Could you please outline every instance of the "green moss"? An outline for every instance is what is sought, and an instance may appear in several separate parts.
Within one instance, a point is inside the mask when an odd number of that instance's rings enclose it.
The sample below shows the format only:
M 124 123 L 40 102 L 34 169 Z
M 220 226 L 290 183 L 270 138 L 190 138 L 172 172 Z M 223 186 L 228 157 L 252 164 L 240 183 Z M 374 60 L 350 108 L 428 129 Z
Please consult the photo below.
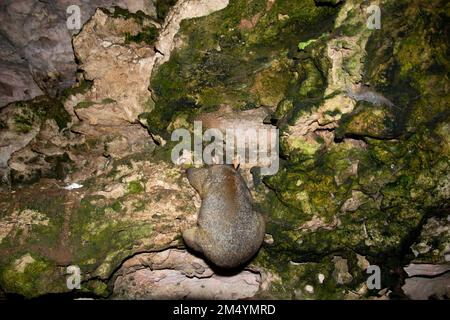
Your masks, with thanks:
M 148 239 L 153 233 L 152 226 L 147 223 L 134 223 L 128 219 L 120 219 L 123 215 L 122 208 L 119 209 L 118 201 L 110 202 L 99 196 L 90 196 L 82 200 L 79 207 L 75 211 L 71 221 L 71 239 L 74 256 L 74 262 L 81 267 L 84 272 L 95 272 L 95 274 L 103 279 L 107 278 L 123 259 L 133 252 L 133 246 L 144 239 Z
M 75 110 L 79 109 L 83 109 L 88 108 L 94 105 L 99 104 L 109 104 L 114 103 L 117 101 L 111 98 L 105 98 L 100 101 L 102 102 L 86 101 L 82 101 L 80 102 L 76 105 L 74 107 Z
M 91 87 L 93 83 L 92 81 L 84 80 L 84 79 L 80 81 L 75 85 L 70 88 L 65 89 L 61 94 L 61 101 L 63 101 L 67 100 L 70 96 L 78 94 L 82 94 L 88 91 Z
M 155 4 L 156 5 L 157 15 L 158 19 L 162 21 L 163 20 L 164 20 L 170 9 L 170 8 L 176 4 L 177 0 L 157 0 Z
M 318 69 L 312 59 L 307 59 L 309 60 L 301 61 L 303 62 L 297 66 L 299 66 L 298 71 L 299 69 L 300 85 L 299 94 L 301 97 L 312 98 L 317 97 L 322 95 L 324 88 L 325 80 L 322 74 Z
M 0 130 L 7 129 L 8 127 L 7 123 L 5 121 L 1 120 L 0 121 Z
M 448 47 L 448 42 L 443 34 L 435 31 L 444 29 L 448 19 L 448 13 L 446 9 L 445 1 L 437 1 L 428 3 L 423 7 L 404 1 L 397 1 L 386 6 L 385 22 L 384 26 L 385 30 L 398 30 L 400 25 L 409 27 L 408 32 L 401 33 L 393 42 L 383 38 L 383 34 L 375 33 L 371 36 L 367 45 L 367 50 L 369 54 L 366 65 L 366 75 L 364 81 L 371 83 L 389 96 L 398 107 L 397 111 L 399 124 L 404 124 L 406 130 L 414 131 L 419 126 L 424 125 L 439 114 L 445 112 L 446 108 L 444 101 L 448 98 L 448 92 L 440 89 L 445 87 L 448 79 L 445 75 L 445 70 L 449 70 L 450 66 L 448 60 L 441 58 L 447 55 Z M 403 24 L 393 17 L 400 11 L 405 18 Z M 424 44 L 421 51 L 413 50 L 414 45 L 419 42 Z
M 111 98 L 105 98 L 103 99 L 102 99 L 101 103 L 104 104 L 109 104 L 114 103 L 117 101 Z
M 330 116 L 333 117 L 342 113 L 341 112 L 339 109 L 334 109 L 336 110 L 327 110 L 325 113 L 325 114 Z
M 316 41 L 316 39 L 310 39 L 310 40 L 302 42 L 301 41 L 298 45 L 299 50 L 305 50 L 305 48 Z
M 395 116 L 389 108 L 381 107 L 376 107 L 364 102 L 358 102 L 357 106 L 354 112 L 344 115 L 339 122 L 339 127 L 336 133 L 337 138 L 342 138 L 346 135 L 351 136 L 361 136 L 385 139 L 393 138 L 399 134 L 398 121 L 397 122 Z
M 293 104 L 292 100 L 285 99 L 280 101 L 275 112 L 272 116 L 272 120 L 276 122 L 277 123 L 279 127 L 283 127 L 283 124 L 280 123 L 281 120 L 289 115 L 291 115 L 293 110 Z
M 138 181 L 130 181 L 127 188 L 127 192 L 130 194 L 138 194 L 143 192 L 144 190 L 144 188 L 142 184 Z
M 172 151 L 175 146 L 178 142 L 179 141 L 171 141 L 169 140 L 164 146 L 160 147 L 160 146 L 155 149 L 153 154 L 152 155 L 152 160 L 153 158 L 155 162 L 157 162 L 161 161 L 166 163 L 173 164 L 171 157 L 172 155 Z
M 409 248 L 430 214 L 441 210 L 449 200 L 445 188 L 450 169 L 449 160 L 447 91 L 448 47 L 444 31 L 448 15 L 443 0 L 421 6 L 403 0 L 383 6 L 383 32 L 373 32 L 366 47 L 367 53 L 363 80 L 395 103 L 395 109 L 377 107 L 360 101 L 352 113 L 343 115 L 335 132 L 336 140 L 329 144 L 322 138 L 281 140 L 282 166 L 277 174 L 262 180 L 269 189 L 257 189 L 257 208 L 267 216 L 267 232 L 273 236 L 274 244 L 264 246 L 253 262 L 281 277 L 272 288 L 275 297 L 294 298 L 339 299 L 365 281 L 367 275 L 357 270 L 354 252 L 366 255 L 371 262 L 382 266 L 383 283 L 394 286 L 401 282 L 392 275 L 395 268 L 404 266 L 412 259 Z M 350 11 L 341 27 L 325 37 L 319 36 L 331 28 L 339 8 L 316 6 L 313 1 L 276 1 L 270 10 L 266 11 L 267 2 L 262 0 L 250 1 L 236 0 L 225 9 L 208 16 L 183 22 L 180 33 L 187 45 L 174 51 L 171 59 L 160 67 L 151 80 L 156 104 L 149 101 L 148 111 L 140 117 L 152 133 L 169 135 L 171 129 L 189 125 L 197 114 L 216 109 L 219 104 L 228 104 L 238 110 L 253 108 L 265 103 L 275 105 L 280 100 L 273 118 L 283 134 L 301 117 L 315 111 L 325 100 L 342 93 L 337 91 L 324 98 L 329 68 L 326 41 L 334 37 L 358 35 L 363 29 L 360 24 L 353 24 L 356 12 Z M 135 211 L 146 207 L 143 182 L 133 181 L 128 184 L 125 197 L 113 201 L 102 197 L 86 197 L 74 211 L 70 228 L 74 259 L 85 271 L 105 280 L 127 255 L 132 254 L 134 245 L 153 236 L 152 226 L 145 223 L 137 224 L 125 219 L 125 200 L 131 200 Z M 26 240 L 39 245 L 56 241 L 62 217 L 52 217 L 49 226 L 35 227 L 38 236 Z M 347 258 L 354 281 L 346 285 L 338 285 L 333 278 L 334 266 L 332 258 L 335 254 Z M 165 146 L 157 148 L 151 160 L 169 162 L 173 143 L 169 141 Z M 346 72 L 353 75 L 359 62 L 355 55 L 344 61 Z M 108 290 L 102 280 L 88 287 L 99 295 L 106 295 Z M 47 113 L 19 120 L 25 130 Z M 149 155 L 131 155 L 113 165 L 131 164 L 131 158 Z M 260 19 L 251 27 L 242 27 L 244 19 L 252 21 L 253 17 Z M 6 272 L 7 283 L 24 283 Z M 23 234 L 1 243 L 11 247 Z M 433 238 L 430 244 L 442 249 L 445 245 Z M 130 36 L 136 41 L 144 41 L 145 34 Z M 341 111 L 337 109 L 325 113 L 331 117 L 337 116 Z M 356 207 L 344 209 L 348 201 L 357 201 Z M 314 286 L 314 295 L 304 291 L 306 285 Z M 317 273 L 325 275 L 325 283 L 318 283 Z M 421 50 L 412 50 L 415 43 L 425 43 Z M 114 168 L 109 176 L 120 180 Z M 38 263 L 35 268 L 46 268 L 45 264 Z M 409 19 L 397 19 L 399 13 Z M 32 289 L 12 288 L 26 292 Z M 119 10 L 115 14 L 129 16 Z M 426 259 L 438 259 L 432 254 Z M 391 31 L 392 37 L 384 36 Z
M 105 14 L 109 15 L 112 17 L 126 19 L 124 20 L 132 19 L 137 23 L 142 26 L 147 20 L 151 20 L 153 18 L 145 14 L 142 10 L 138 10 L 136 13 L 132 13 L 126 9 L 124 9 L 118 6 L 114 6 L 112 12 L 107 9 L 103 8 L 101 8 Z
M 297 51 L 298 35 L 302 35 L 300 40 L 313 38 L 321 35 L 330 26 L 337 11 L 332 8 L 316 7 L 313 1 L 304 1 L 300 5 L 287 1 L 278 1 L 266 12 L 266 1 L 261 0 L 249 2 L 242 0 L 232 2 L 224 9 L 205 17 L 182 22 L 180 33 L 186 37 L 186 46 L 172 53 L 170 60 L 159 68 L 151 80 L 152 89 L 156 97 L 156 106 L 147 118 L 148 128 L 154 133 L 167 138 L 166 129 L 173 119 L 184 113 L 190 119 L 197 114 L 222 104 L 227 104 L 237 109 L 244 109 L 250 104 L 276 105 L 291 82 L 292 76 L 290 68 L 291 60 L 286 58 L 290 52 Z M 248 30 L 239 26 L 244 18 L 250 20 L 258 13 L 261 17 L 253 29 Z M 320 21 L 318 32 L 311 32 L 310 24 Z M 289 15 L 289 19 L 280 23 L 278 19 L 278 14 Z
M 383 140 L 366 138 L 367 148 L 356 148 L 350 143 L 342 142 L 313 154 L 314 161 L 305 161 L 301 158 L 294 158 L 290 152 L 287 164 L 274 176 L 265 178 L 264 183 L 274 191 L 276 198 L 267 195 L 264 203 L 271 217 L 266 229 L 274 238 L 276 244 L 267 249 L 268 253 L 274 260 L 291 258 L 300 261 L 320 260 L 323 256 L 333 252 L 343 253 L 348 247 L 360 253 L 380 258 L 384 254 L 402 256 L 410 237 L 420 226 L 427 212 L 446 200 L 428 195 L 435 194 L 440 178 L 447 175 L 448 166 L 440 165 L 448 161 L 449 154 L 442 151 L 447 147 L 445 143 L 430 140 L 429 129 L 400 140 Z M 366 200 L 355 211 L 343 213 L 339 210 L 352 195 L 351 190 L 361 190 L 366 196 Z M 302 225 L 311 220 L 313 216 L 320 217 L 324 227 L 314 231 L 301 230 Z M 339 216 L 340 224 L 333 226 L 333 218 Z M 381 194 L 383 200 L 375 201 Z M 366 119 L 370 119 L 370 115 L 366 114 Z
M 254 82 L 250 91 L 256 96 L 252 98 L 258 105 L 272 106 L 276 106 L 284 96 L 291 80 L 292 75 L 290 70 L 291 66 L 291 62 L 283 56 L 279 59 L 271 61 L 270 67 L 256 74 Z
M 146 202 L 142 200 L 137 200 L 137 201 L 133 203 L 134 210 L 138 212 L 144 210 L 146 205 Z
M 87 292 L 85 293 L 93 294 L 92 293 L 99 297 L 106 298 L 111 294 L 110 289 L 107 284 L 103 281 L 102 281 L 95 279 L 82 284 L 81 291 L 83 292 Z
M 293 160 L 293 159 L 297 159 L 297 161 L 308 159 L 312 158 L 318 150 L 320 150 L 322 146 L 321 142 L 317 140 L 310 140 L 303 137 L 297 137 L 293 138 L 287 138 L 281 139 L 281 147 L 284 154 L 289 154 L 289 158 Z
M 119 212 L 122 210 L 122 203 L 120 201 L 116 201 L 111 205 L 113 206 L 111 206 L 114 211 Z
M 19 246 L 34 247 L 44 247 L 52 250 L 56 248 L 60 243 L 62 229 L 65 213 L 65 199 L 64 195 L 59 193 L 47 194 L 39 192 L 35 194 L 20 196 L 17 200 L 18 206 L 11 208 L 5 205 L 5 210 L 6 214 L 2 216 L 2 220 L 17 210 L 19 214 L 25 210 L 31 210 L 43 220 L 47 220 L 47 224 L 33 224 L 30 226 L 22 226 L 17 228 L 8 238 L 3 240 L 3 245 L 5 249 L 12 250 L 16 250 Z M 0 257 L 0 262 L 4 263 L 3 257 Z M 2 203 L 2 206 L 6 204 Z
M 141 43 L 145 43 L 150 45 L 154 43 L 158 35 L 158 28 L 149 22 L 153 19 L 152 18 L 139 9 L 136 13 L 132 13 L 125 9 L 115 6 L 111 12 L 107 9 L 102 9 L 104 13 L 114 18 L 121 18 L 126 20 L 133 19 L 142 29 L 136 34 L 132 34 L 128 32 L 125 32 L 124 35 L 125 44 L 129 44 L 130 42 Z
M 51 98 L 47 96 L 40 96 L 31 100 L 18 102 L 16 104 L 16 110 L 14 117 L 14 124 L 17 131 L 24 133 L 31 131 L 34 126 L 39 127 L 41 123 L 48 119 L 54 119 L 56 122 L 60 130 L 66 128 L 71 119 L 71 117 L 65 109 L 63 105 L 59 100 Z
M 96 104 L 95 102 L 91 101 L 82 101 L 78 103 L 74 108 L 75 109 L 81 109 L 88 108 Z
M 27 254 L 12 261 L 11 264 L 0 267 L 0 285 L 6 292 L 10 292 L 22 295 L 27 298 L 35 297 L 44 294 L 65 291 L 65 279 L 63 275 L 58 273 L 56 266 L 51 262 L 43 258 L 36 255 L 31 255 Z
M 142 28 L 142 30 L 138 33 L 134 35 L 131 35 L 131 34 L 127 32 L 124 34 L 125 38 L 125 42 L 126 44 L 132 42 L 141 43 L 143 42 L 150 45 L 154 43 L 157 38 L 158 34 L 158 29 L 152 25 L 150 25 Z
M 31 115 L 26 116 L 22 114 L 16 114 L 14 118 L 15 128 L 18 132 L 23 133 L 27 133 L 32 130 L 33 126 L 34 117 L 35 116 Z

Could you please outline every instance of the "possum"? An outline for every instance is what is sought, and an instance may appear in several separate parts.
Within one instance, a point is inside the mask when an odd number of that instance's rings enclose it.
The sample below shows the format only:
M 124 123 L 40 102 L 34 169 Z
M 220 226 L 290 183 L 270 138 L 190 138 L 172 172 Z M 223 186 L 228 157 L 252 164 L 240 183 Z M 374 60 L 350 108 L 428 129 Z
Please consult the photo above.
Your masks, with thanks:
M 213 165 L 207 168 L 191 168 L 187 170 L 188 180 L 201 196 L 202 204 L 198 216 L 196 227 L 185 230 L 182 234 L 185 244 L 192 249 L 203 254 L 207 259 L 215 265 L 222 268 L 235 268 L 250 260 L 256 253 L 262 244 L 265 232 L 265 222 L 263 217 L 260 213 L 253 210 L 251 194 L 242 176 L 230 165 Z

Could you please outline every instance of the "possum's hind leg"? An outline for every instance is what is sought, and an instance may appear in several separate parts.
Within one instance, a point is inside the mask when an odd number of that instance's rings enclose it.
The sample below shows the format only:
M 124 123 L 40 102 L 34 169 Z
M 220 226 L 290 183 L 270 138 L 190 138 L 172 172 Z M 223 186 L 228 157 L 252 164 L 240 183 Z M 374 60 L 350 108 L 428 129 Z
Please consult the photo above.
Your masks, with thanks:
M 194 227 L 183 231 L 182 236 L 184 241 L 187 246 L 193 249 L 198 252 L 202 253 L 203 251 L 202 243 L 203 237 L 202 238 L 203 233 L 202 230 L 197 227 Z
M 190 168 L 185 172 L 187 172 L 187 176 L 190 183 L 197 191 L 200 195 L 201 196 L 202 196 L 204 189 L 203 191 L 203 186 L 206 179 L 208 175 L 208 169 L 204 168 Z
M 260 246 L 262 241 L 263 241 L 265 235 L 266 223 L 264 216 L 260 213 L 256 211 L 254 211 L 254 215 L 256 215 L 258 220 L 258 224 L 256 238 L 257 240 L 258 250 Z

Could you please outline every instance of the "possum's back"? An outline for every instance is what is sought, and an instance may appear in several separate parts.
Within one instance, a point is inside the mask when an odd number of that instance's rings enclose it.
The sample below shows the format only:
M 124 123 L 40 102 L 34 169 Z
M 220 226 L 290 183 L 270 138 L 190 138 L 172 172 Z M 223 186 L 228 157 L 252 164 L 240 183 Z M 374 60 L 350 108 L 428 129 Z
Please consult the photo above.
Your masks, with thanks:
M 216 260 L 222 257 L 227 257 L 228 261 L 235 259 L 240 260 L 246 255 L 251 255 L 257 249 L 254 240 L 261 237 L 262 219 L 253 210 L 251 202 L 251 195 L 243 179 L 232 167 L 224 166 L 213 166 L 210 170 L 206 184 L 208 191 L 202 202 L 198 223 L 211 240 L 210 246 L 215 249 L 208 255 L 215 255 Z

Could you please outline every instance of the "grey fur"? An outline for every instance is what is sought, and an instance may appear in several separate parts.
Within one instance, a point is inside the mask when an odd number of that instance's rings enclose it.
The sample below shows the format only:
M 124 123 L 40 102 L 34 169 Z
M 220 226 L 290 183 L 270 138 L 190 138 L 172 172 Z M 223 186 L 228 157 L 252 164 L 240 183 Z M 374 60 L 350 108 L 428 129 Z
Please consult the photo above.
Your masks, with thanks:
M 199 193 L 202 199 L 202 205 L 199 213 L 196 227 L 183 231 L 183 238 L 187 246 L 204 254 L 206 258 L 216 265 L 223 268 L 231 268 L 236 267 L 246 262 L 257 252 L 261 245 L 265 234 L 265 223 L 261 214 L 253 210 L 250 192 L 244 180 L 232 166 L 226 165 L 214 165 L 207 168 L 192 168 L 187 171 L 189 182 Z
M 395 105 L 388 99 L 379 93 L 371 90 L 366 86 L 359 86 L 354 90 L 350 88 L 347 88 L 346 92 L 349 97 L 357 101 L 365 101 L 377 106 L 380 106 L 385 105 L 389 107 L 395 107 Z

